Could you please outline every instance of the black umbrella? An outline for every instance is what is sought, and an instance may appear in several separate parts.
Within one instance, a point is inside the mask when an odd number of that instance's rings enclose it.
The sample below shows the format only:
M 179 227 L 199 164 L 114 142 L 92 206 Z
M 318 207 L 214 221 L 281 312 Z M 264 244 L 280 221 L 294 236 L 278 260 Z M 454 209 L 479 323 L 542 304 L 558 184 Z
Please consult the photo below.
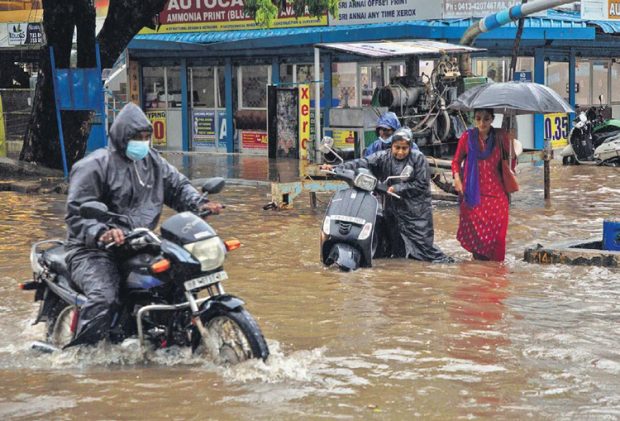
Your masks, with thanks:
M 470 111 L 480 108 L 492 108 L 496 113 L 513 115 L 524 114 L 569 113 L 574 111 L 571 107 L 561 96 L 551 89 L 541 84 L 529 82 L 504 82 L 500 83 L 490 83 L 477 86 L 466 91 L 457 98 L 454 102 L 449 105 L 448 109 L 464 111 Z

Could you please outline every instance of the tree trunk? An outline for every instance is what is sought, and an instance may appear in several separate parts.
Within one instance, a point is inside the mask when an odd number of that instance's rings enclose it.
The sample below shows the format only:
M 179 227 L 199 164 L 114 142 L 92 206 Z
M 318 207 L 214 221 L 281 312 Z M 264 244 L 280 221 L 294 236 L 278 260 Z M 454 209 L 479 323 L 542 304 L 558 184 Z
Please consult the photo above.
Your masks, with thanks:
M 52 168 L 62 168 L 62 161 L 55 106 L 49 51 L 49 46 L 54 46 L 54 54 L 57 68 L 65 68 L 70 66 L 71 41 L 74 27 L 78 27 L 78 67 L 95 67 L 95 15 L 92 0 L 43 0 L 44 14 L 43 26 L 48 44 L 41 49 L 40 67 L 34 101 L 30 119 L 25 135 L 20 160 L 37 163 Z M 110 0 L 108 13 L 102 29 L 97 39 L 100 45 L 102 68 L 109 68 L 141 28 L 153 25 L 153 18 L 164 6 L 167 0 Z M 79 111 L 64 111 L 61 113 L 65 148 L 69 167 L 84 156 L 90 128 L 91 112 Z

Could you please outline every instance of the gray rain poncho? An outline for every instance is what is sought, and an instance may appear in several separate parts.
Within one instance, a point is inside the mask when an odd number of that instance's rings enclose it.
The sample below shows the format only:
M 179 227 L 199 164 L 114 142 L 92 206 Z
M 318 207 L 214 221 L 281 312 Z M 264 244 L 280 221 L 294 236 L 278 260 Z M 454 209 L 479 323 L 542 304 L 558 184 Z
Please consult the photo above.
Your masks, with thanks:
M 97 150 L 73 165 L 70 176 L 70 183 L 67 201 L 66 221 L 68 234 L 68 263 L 72 280 L 88 298 L 87 302 L 80 312 L 78 335 L 71 345 L 82 343 L 94 343 L 103 337 L 109 329 L 112 313 L 117 304 L 120 278 L 115 257 L 112 253 L 96 248 L 99 235 L 112 227 L 92 219 L 84 219 L 79 214 L 80 205 L 91 200 L 105 203 L 112 212 L 128 216 L 134 228 L 141 227 L 152 229 L 156 227 L 164 204 L 178 211 L 185 211 L 198 202 L 200 195 L 185 176 L 181 174 L 154 150 L 150 149 L 146 158 L 135 162 L 126 157 L 125 153 L 129 140 L 141 131 L 152 131 L 151 124 L 139 107 L 129 102 L 119 113 L 110 130 L 110 148 Z
M 426 159 L 422 153 L 412 149 L 408 157 L 400 161 L 393 157 L 391 150 L 380 151 L 366 158 L 359 159 L 342 164 L 345 168 L 352 169 L 361 167 L 369 169 L 381 182 L 389 176 L 401 175 L 407 166 L 411 167 L 411 175 L 406 180 L 391 180 L 394 187 L 394 193 L 402 197 L 399 199 L 387 195 L 384 211 L 385 226 L 388 231 L 390 253 L 392 257 L 406 257 L 418 260 L 437 262 L 449 262 L 453 260 L 444 254 L 441 250 L 434 245 L 434 234 L 432 212 L 430 184 L 430 172 Z

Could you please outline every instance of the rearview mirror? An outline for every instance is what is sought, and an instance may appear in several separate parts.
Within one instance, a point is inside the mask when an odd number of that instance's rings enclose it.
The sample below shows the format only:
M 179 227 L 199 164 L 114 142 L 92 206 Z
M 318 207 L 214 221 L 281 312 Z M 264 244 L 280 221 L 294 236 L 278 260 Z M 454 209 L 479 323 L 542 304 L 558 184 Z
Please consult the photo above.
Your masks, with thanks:
M 104 203 L 96 201 L 91 201 L 80 205 L 79 212 L 81 217 L 88 219 L 103 220 L 109 217 L 109 212 L 108 208 Z
M 226 180 L 221 177 L 214 177 L 209 179 L 203 184 L 202 189 L 202 193 L 214 194 L 218 193 L 222 191 L 225 185 Z
M 332 137 L 326 136 L 322 138 L 319 148 L 320 151 L 325 154 L 332 152 L 333 144 L 334 144 L 334 140 Z
M 413 167 L 410 165 L 406 165 L 401 172 L 400 176 L 404 177 L 409 178 L 413 172 Z

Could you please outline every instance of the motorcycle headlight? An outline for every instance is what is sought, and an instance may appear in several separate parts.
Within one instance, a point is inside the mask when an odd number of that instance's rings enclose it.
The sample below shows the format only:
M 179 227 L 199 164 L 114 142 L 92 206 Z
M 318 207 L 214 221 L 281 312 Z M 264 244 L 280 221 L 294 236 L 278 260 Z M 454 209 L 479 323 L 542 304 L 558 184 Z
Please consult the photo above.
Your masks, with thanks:
M 377 183 L 377 179 L 373 176 L 369 174 L 365 174 L 361 173 L 356 176 L 354 181 L 354 185 L 359 188 L 368 191 L 373 191 L 375 188 Z
M 327 235 L 331 234 L 330 233 L 331 218 L 329 216 L 325 216 L 325 218 L 323 224 L 323 232 Z
M 208 271 L 221 267 L 225 259 L 226 250 L 224 244 L 218 236 L 209 239 L 187 244 L 183 247 L 189 252 L 201 263 L 201 271 Z

